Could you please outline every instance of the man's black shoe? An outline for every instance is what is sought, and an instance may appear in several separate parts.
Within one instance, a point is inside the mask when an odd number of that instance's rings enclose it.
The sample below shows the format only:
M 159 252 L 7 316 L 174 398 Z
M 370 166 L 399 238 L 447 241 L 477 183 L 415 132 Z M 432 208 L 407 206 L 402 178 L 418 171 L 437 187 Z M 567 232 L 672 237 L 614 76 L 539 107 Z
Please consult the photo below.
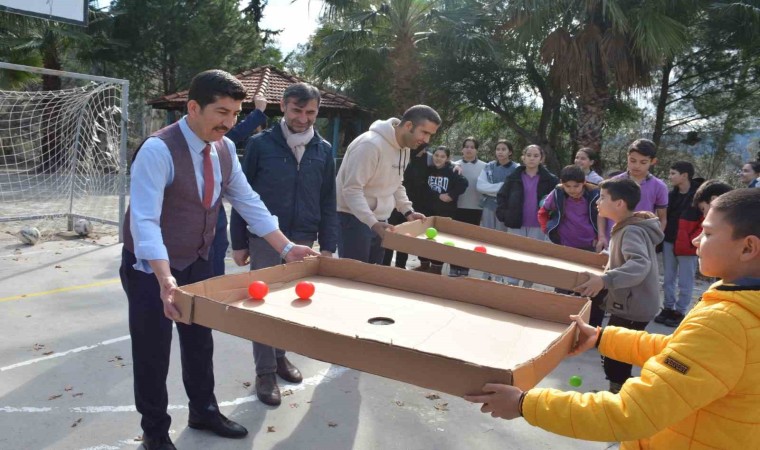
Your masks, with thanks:
M 281 394 L 277 382 L 276 377 L 274 373 L 270 373 L 268 374 L 263 374 L 256 377 L 255 388 L 258 399 L 265 404 L 272 406 L 279 406 L 281 403 Z
M 284 356 L 276 359 L 277 367 L 276 373 L 284 380 L 293 383 L 300 383 L 303 378 L 301 372 Z
M 657 323 L 664 324 L 667 320 L 671 318 L 676 311 L 672 309 L 665 308 L 653 320 Z
M 193 429 L 208 430 L 222 437 L 231 438 L 244 438 L 248 433 L 247 429 L 233 421 L 230 420 L 217 411 L 208 418 L 201 419 L 197 418 L 194 418 L 192 412 L 188 421 L 188 426 Z
M 664 325 L 668 326 L 669 327 L 678 327 L 681 323 L 683 320 L 685 316 L 679 312 L 678 311 L 674 311 L 670 318 L 669 318 L 664 321 Z
M 172 442 L 168 435 L 164 436 L 156 437 L 152 438 L 149 436 L 144 435 L 141 448 L 147 450 L 176 450 L 176 448 Z

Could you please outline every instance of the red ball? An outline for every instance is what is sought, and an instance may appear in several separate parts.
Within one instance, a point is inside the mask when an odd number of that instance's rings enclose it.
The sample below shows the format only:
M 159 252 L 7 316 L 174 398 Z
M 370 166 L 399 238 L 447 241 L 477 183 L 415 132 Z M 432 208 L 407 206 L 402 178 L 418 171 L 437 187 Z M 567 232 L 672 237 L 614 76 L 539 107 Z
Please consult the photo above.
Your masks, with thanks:
M 251 298 L 255 300 L 263 300 L 266 295 L 267 295 L 269 290 L 268 286 L 265 282 L 261 281 L 255 281 L 250 284 L 248 288 L 248 292 Z
M 311 298 L 315 291 L 315 287 L 313 283 L 306 281 L 301 281 L 296 285 L 295 289 L 297 296 L 301 299 L 305 300 Z
M 478 246 L 474 247 L 474 249 L 475 252 L 483 253 L 487 253 L 486 247 L 482 246 Z

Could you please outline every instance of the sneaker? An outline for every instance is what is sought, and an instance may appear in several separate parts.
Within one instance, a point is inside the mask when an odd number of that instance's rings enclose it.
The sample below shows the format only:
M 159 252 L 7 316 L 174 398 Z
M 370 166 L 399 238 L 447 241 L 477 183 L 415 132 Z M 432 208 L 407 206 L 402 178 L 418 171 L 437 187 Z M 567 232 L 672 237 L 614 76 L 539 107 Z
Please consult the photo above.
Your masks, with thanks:
M 673 311 L 672 316 L 665 320 L 663 324 L 669 327 L 678 327 L 681 323 L 685 316 L 684 315 L 677 311 Z
M 453 268 L 452 266 L 449 271 L 449 277 L 458 277 L 463 276 L 458 268 Z
M 614 394 L 618 394 L 620 391 L 622 387 L 622 384 L 620 383 L 612 382 L 611 380 L 610 384 L 609 391 L 610 392 Z
M 442 264 L 431 264 L 428 273 L 439 275 L 441 275 L 443 266 Z
M 654 322 L 662 324 L 666 323 L 666 321 L 670 319 L 676 311 L 672 309 L 666 308 L 664 308 L 659 315 L 658 315 L 654 318 Z
M 415 271 L 424 272 L 428 272 L 430 269 L 430 261 L 421 261 L 419 266 L 411 270 Z

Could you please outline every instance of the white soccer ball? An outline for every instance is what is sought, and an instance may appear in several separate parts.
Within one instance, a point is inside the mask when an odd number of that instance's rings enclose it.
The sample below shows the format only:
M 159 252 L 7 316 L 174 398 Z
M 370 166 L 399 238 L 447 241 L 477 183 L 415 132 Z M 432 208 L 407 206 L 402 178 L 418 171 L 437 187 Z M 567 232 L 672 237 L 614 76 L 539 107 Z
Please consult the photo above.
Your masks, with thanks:
M 34 245 L 39 241 L 41 235 L 40 231 L 37 228 L 29 226 L 24 226 L 21 230 L 19 234 L 19 238 L 23 244 Z
M 75 223 L 73 228 L 76 233 L 81 236 L 85 236 L 89 235 L 92 230 L 92 225 L 90 221 L 83 218 L 79 218 Z

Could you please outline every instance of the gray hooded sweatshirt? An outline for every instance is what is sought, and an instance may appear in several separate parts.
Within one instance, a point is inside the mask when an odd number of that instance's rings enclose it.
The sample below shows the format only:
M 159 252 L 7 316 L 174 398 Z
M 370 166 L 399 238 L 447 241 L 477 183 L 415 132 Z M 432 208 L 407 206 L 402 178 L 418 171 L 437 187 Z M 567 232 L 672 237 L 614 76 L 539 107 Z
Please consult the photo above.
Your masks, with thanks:
M 633 216 L 616 224 L 613 228 L 609 248 L 609 258 L 605 272 L 602 277 L 606 289 L 610 290 L 605 302 L 606 311 L 624 319 L 641 322 L 651 321 L 660 310 L 659 284 L 658 279 L 659 272 L 655 248 L 664 238 L 658 218 L 650 212 L 636 212 Z

